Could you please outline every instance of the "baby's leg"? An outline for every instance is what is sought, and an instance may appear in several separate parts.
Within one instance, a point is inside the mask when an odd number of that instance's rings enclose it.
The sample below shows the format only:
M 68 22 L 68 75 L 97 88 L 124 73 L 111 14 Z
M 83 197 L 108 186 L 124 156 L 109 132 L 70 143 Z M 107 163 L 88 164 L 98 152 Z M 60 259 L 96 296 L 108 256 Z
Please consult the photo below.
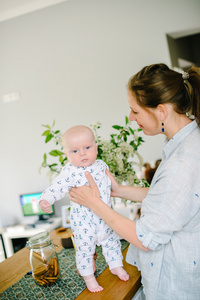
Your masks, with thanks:
M 121 280 L 125 281 L 129 280 L 129 276 L 127 272 L 123 269 L 123 265 L 122 261 L 123 257 L 121 251 L 121 243 L 118 236 L 113 230 L 109 228 L 111 230 L 107 230 L 107 236 L 104 241 L 101 241 L 104 256 L 109 266 L 109 268 L 112 274 L 117 275 Z
M 103 290 L 103 287 L 100 286 L 97 281 L 94 275 L 95 274 L 90 274 L 92 275 L 84 276 L 83 277 L 83 278 L 89 291 L 92 292 L 99 292 Z
M 90 246 L 88 241 L 85 246 L 80 245 L 77 247 L 76 256 L 76 260 L 78 272 L 83 278 L 89 291 L 94 293 L 102 291 L 103 289 L 98 283 L 95 278 L 94 273 L 96 270 L 95 260 L 96 258 L 95 248 L 95 244 L 91 244 Z
M 81 271 L 82 275 L 83 278 L 89 291 L 92 292 L 99 292 L 103 290 L 103 289 L 98 283 L 94 275 L 94 273 L 90 275 L 84 276 L 84 271 Z M 97 256 L 96 251 L 95 254 L 93 256 L 93 272 L 97 271 L 96 270 L 95 260 Z M 81 275 L 79 271 L 78 270 L 79 274 L 80 275 Z
M 93 256 L 93 271 L 95 274 L 96 270 L 96 266 L 95 261 L 97 257 L 96 251 L 95 254 Z M 80 273 L 78 269 L 77 269 L 79 276 L 80 274 Z M 75 257 L 76 257 L 76 256 L 75 255 Z

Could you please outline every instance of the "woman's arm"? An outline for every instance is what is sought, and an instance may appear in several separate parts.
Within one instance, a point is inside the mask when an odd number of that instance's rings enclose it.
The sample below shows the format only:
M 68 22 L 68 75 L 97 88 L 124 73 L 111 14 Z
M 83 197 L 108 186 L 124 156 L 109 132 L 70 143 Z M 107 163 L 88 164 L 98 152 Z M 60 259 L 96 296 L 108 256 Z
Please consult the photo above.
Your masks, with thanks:
M 111 174 L 108 170 L 106 170 L 106 174 L 107 174 L 111 181 L 111 196 L 113 197 L 117 197 L 130 200 L 132 201 L 139 202 L 141 203 L 146 196 L 149 188 L 137 187 L 127 186 L 119 185 Z
M 91 186 L 84 186 L 76 188 L 72 188 L 69 193 L 71 200 L 79 204 L 89 208 L 96 214 L 106 222 L 116 233 L 129 242 L 135 246 L 147 252 L 148 248 L 144 247 L 138 238 L 136 232 L 136 223 L 130 220 L 119 214 L 112 209 L 101 200 L 98 188 L 91 175 L 86 171 L 86 176 Z

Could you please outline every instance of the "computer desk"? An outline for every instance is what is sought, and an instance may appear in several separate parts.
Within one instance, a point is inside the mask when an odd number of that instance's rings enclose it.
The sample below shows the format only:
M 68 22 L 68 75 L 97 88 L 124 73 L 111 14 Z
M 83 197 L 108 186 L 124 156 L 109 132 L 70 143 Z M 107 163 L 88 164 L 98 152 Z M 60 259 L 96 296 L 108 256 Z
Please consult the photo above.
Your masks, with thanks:
M 7 258 L 11 257 L 14 253 L 14 250 L 12 240 L 15 239 L 28 238 L 44 230 L 51 231 L 61 226 L 61 218 L 53 218 L 48 220 L 50 221 L 48 222 L 43 222 L 45 223 L 36 224 L 34 228 L 32 223 L 32 228 L 31 226 L 23 225 L 18 225 L 9 227 L 4 230 L 2 234 L 5 250 Z

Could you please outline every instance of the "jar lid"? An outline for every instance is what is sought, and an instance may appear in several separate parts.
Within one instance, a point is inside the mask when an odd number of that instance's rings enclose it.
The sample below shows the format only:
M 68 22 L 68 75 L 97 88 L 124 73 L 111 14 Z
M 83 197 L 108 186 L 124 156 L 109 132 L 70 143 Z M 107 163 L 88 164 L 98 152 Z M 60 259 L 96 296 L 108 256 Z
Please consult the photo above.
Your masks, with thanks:
M 45 231 L 43 232 L 39 232 L 41 233 L 36 234 L 33 236 L 29 238 L 28 242 L 30 246 L 38 245 L 45 242 L 49 240 L 50 238 L 49 232 Z

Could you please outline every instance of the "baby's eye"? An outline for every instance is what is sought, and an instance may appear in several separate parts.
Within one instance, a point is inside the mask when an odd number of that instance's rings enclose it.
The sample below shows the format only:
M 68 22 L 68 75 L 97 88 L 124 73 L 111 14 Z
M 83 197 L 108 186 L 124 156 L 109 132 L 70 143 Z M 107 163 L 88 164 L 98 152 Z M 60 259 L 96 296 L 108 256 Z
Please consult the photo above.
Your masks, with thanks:
M 73 153 L 77 153 L 77 150 L 73 150 Z
M 91 146 L 87 146 L 86 149 L 88 150 L 90 147 Z

